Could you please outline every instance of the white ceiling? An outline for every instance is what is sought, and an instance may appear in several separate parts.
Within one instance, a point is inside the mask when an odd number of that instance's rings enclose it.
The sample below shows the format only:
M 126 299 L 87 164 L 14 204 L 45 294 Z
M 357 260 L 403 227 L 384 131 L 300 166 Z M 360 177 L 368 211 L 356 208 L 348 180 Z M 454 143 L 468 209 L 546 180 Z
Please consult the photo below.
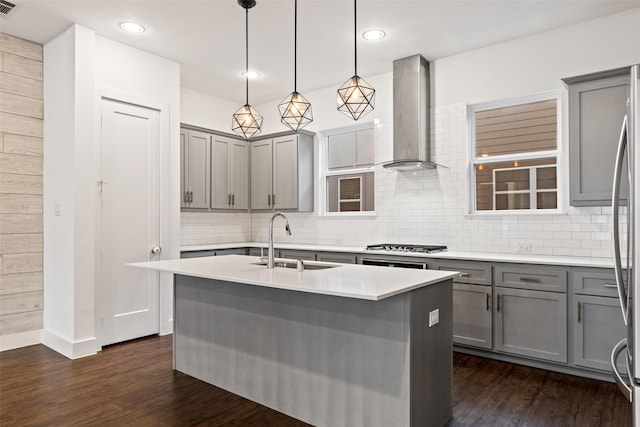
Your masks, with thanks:
M 179 62 L 182 66 L 182 85 L 240 103 L 244 101 L 244 81 L 240 74 L 244 69 L 244 11 L 235 0 L 169 0 L 115 1 L 93 0 L 71 1 L 47 0 L 10 0 L 18 5 L 8 16 L 0 18 L 0 31 L 43 44 L 75 22 L 93 29 L 100 35 Z M 432 60 L 512 39 L 639 7 L 640 1 L 591 0 L 429 0 L 415 1 L 393 0 L 359 0 L 358 5 L 358 75 L 369 76 L 391 71 L 392 60 L 419 53 Z M 338 86 L 353 75 L 353 2 L 349 0 L 299 0 L 298 5 L 298 91 L 302 93 L 333 85 Z M 293 88 L 293 0 L 257 0 L 257 6 L 249 10 L 249 67 L 261 71 L 263 78 L 250 82 L 250 103 L 256 104 L 285 97 Z M 148 29 L 144 34 L 130 35 L 119 29 L 118 23 L 127 20 L 139 22 Z M 360 38 L 364 29 L 382 28 L 388 36 L 377 43 Z

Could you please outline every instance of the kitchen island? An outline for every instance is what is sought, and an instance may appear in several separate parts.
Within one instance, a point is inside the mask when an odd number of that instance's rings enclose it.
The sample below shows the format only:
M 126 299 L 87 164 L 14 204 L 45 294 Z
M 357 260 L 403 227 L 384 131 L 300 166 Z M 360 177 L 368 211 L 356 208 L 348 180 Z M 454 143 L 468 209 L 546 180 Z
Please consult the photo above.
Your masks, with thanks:
M 452 272 L 396 269 L 373 266 L 307 263 L 305 271 L 281 267 L 267 269 L 256 257 L 229 255 L 131 264 L 130 265 L 174 274 L 174 369 L 187 374 L 317 426 L 443 426 L 451 416 L 452 298 Z

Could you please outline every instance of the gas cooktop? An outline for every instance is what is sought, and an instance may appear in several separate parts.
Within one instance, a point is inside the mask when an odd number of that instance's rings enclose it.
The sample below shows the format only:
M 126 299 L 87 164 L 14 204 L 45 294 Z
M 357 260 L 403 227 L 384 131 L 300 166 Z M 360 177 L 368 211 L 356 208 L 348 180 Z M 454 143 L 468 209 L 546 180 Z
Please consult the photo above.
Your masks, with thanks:
M 438 252 L 446 250 L 448 246 L 438 245 L 427 245 L 405 244 L 396 244 L 385 243 L 381 244 L 368 245 L 366 248 L 368 250 L 380 250 L 389 251 L 406 252 L 429 253 Z

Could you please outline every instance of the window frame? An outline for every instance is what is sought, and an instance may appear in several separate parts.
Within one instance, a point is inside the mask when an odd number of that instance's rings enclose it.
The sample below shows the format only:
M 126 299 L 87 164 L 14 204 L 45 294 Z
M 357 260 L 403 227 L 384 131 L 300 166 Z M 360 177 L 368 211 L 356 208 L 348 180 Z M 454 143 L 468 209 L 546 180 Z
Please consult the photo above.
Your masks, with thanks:
M 333 135 L 350 132 L 355 132 L 365 130 L 374 130 L 374 160 L 375 158 L 375 121 L 370 121 L 348 126 L 325 130 L 318 132 L 319 144 L 318 189 L 318 206 L 321 208 L 317 211 L 319 216 L 334 217 L 371 216 L 376 216 L 375 203 L 373 211 L 362 211 L 332 212 L 328 210 L 328 197 L 327 178 L 333 176 L 373 173 L 375 183 L 375 173 L 376 165 L 375 163 L 370 166 L 362 167 L 347 168 L 336 170 L 329 170 L 328 163 L 329 137 Z
M 501 100 L 471 104 L 467 104 L 466 112 L 467 116 L 467 174 L 468 178 L 467 183 L 469 192 L 467 213 L 471 215 L 526 215 L 555 214 L 564 213 L 564 179 L 562 151 L 563 146 L 562 105 L 562 94 L 560 90 L 554 90 L 532 95 Z M 533 160 L 555 157 L 556 177 L 556 190 L 557 194 L 556 209 L 536 209 L 532 208 L 526 209 L 498 210 L 494 209 L 490 210 L 476 210 L 476 165 L 481 164 Z M 538 102 L 547 100 L 556 100 L 556 150 L 522 152 L 518 153 L 488 156 L 476 156 L 476 146 L 475 141 L 476 127 L 475 112 Z M 493 196 L 496 189 L 492 189 Z

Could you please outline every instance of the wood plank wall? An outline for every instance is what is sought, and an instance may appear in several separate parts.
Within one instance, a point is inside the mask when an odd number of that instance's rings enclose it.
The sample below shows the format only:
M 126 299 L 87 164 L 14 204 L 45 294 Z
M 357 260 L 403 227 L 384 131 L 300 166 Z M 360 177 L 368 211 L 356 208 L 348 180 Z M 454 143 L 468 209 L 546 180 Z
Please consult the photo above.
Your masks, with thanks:
M 0 336 L 42 329 L 43 317 L 43 66 L 42 45 L 0 33 Z

